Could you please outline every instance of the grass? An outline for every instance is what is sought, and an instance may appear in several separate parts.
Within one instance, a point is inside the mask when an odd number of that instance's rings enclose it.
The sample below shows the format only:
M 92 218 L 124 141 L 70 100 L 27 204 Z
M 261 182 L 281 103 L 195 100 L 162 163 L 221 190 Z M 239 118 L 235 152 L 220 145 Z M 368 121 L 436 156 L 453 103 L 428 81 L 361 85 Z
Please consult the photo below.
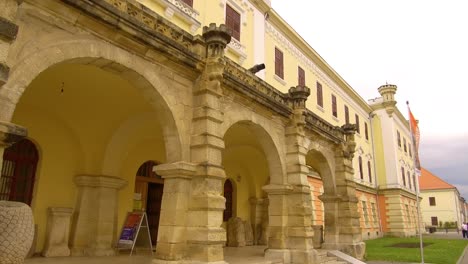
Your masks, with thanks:
M 400 262 L 410 262 L 421 263 L 421 258 L 420 254 L 419 241 L 419 237 L 411 238 L 401 238 L 386 237 L 377 239 L 365 241 L 366 245 L 366 251 L 365 260 L 376 260 Z M 455 264 L 468 244 L 468 240 L 456 240 L 429 238 L 422 238 L 425 245 L 424 250 L 424 263 L 445 264 Z M 399 247 L 393 246 L 394 244 L 404 244 L 403 247 Z M 411 243 L 413 245 L 417 244 L 417 247 L 411 247 Z

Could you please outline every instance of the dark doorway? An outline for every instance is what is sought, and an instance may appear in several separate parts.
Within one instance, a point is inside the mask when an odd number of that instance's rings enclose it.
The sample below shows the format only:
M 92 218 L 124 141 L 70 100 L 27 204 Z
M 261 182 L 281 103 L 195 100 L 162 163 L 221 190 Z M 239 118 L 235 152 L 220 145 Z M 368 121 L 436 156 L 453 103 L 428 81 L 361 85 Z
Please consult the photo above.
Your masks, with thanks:
M 160 217 L 161 205 L 163 193 L 163 184 L 153 183 L 149 183 L 148 189 L 147 204 L 147 212 L 148 222 L 152 243 L 154 245 L 156 245 L 158 232 L 159 222 Z

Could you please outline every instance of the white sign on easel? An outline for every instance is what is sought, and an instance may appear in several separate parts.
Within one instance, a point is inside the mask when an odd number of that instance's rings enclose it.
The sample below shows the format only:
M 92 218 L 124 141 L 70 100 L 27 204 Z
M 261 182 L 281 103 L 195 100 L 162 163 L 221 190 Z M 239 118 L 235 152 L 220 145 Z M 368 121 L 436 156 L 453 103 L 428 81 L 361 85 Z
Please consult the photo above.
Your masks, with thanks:
M 116 248 L 119 249 L 130 249 L 130 257 L 132 254 L 135 246 L 140 247 L 148 246 L 147 248 L 151 249 L 151 254 L 153 254 L 153 250 L 149 228 L 147 216 L 145 212 L 136 211 L 127 213 L 126 219 L 122 228 Z

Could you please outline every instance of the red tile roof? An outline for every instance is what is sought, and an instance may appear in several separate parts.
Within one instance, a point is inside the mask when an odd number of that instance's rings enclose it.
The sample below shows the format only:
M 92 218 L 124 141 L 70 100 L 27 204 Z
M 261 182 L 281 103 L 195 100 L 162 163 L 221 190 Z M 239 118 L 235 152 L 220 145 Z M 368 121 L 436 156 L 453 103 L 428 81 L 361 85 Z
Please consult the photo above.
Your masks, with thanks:
M 446 182 L 433 174 L 427 170 L 423 168 L 421 170 L 421 175 L 419 178 L 420 191 L 421 190 L 442 189 L 456 189 L 456 187 Z

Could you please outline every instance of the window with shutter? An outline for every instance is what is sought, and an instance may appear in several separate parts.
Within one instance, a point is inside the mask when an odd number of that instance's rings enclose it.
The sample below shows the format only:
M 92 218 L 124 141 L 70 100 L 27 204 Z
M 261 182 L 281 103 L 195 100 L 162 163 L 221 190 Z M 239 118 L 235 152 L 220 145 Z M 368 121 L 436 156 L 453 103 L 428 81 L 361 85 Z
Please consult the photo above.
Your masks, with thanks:
M 399 131 L 397 129 L 397 138 L 398 146 L 401 147 L 401 136 Z
M 434 226 L 438 226 L 438 218 L 436 217 L 431 217 L 431 224 Z
M 345 123 L 348 124 L 349 124 L 349 110 L 348 106 L 345 105 L 344 107 L 345 115 Z
M 367 166 L 368 166 L 368 170 L 369 182 L 372 183 L 372 176 L 371 167 L 371 163 L 372 162 L 368 161 Z
M 334 117 L 337 117 L 337 100 L 335 95 L 332 95 L 332 113 Z
M 316 84 L 317 88 L 317 105 L 320 105 L 318 106 L 323 107 L 323 94 L 322 87 L 321 83 L 317 82 Z
M 365 139 L 368 140 L 369 140 L 368 127 L 367 123 L 364 123 L 365 127 Z
M 283 64 L 283 53 L 279 49 L 275 47 L 275 75 L 281 78 L 282 79 L 284 79 L 284 73 L 283 69 L 284 65 Z
M 407 151 L 406 138 L 403 138 L 403 141 L 404 151 L 406 154 Z
M 299 66 L 298 67 L 298 85 L 301 86 L 305 86 L 305 73 L 303 69 Z
M 358 158 L 359 166 L 360 179 L 363 180 L 364 178 L 363 174 L 362 157 L 360 157 Z
M 232 30 L 232 37 L 239 41 L 240 41 L 240 33 L 241 17 L 239 13 L 234 10 L 231 6 L 227 5 L 226 6 L 226 27 Z
M 429 197 L 429 205 L 432 206 L 436 206 L 436 202 L 435 197 Z
M 193 7 L 193 0 L 182 0 L 185 4 L 191 7 Z
M 405 185 L 406 187 L 406 177 L 404 167 L 401 167 L 402 179 L 404 187 Z
M 410 171 L 407 171 L 407 176 L 408 180 L 409 188 L 412 189 L 412 185 Z
M 357 131 L 357 133 L 360 133 L 360 126 L 359 117 L 356 113 L 355 115 L 355 119 Z

